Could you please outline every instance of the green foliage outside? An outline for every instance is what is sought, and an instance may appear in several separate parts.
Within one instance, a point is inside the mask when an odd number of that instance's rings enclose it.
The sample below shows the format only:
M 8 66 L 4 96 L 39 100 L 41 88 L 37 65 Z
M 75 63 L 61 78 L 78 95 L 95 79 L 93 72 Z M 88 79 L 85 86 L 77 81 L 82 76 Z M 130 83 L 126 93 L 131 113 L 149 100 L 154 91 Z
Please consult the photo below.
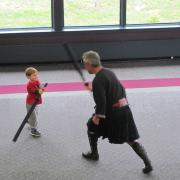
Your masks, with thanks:
M 128 4 L 127 9 L 127 23 L 137 24 L 146 23 L 163 23 L 176 22 L 180 22 L 180 0 L 127 0 Z
M 50 27 L 51 25 L 51 5 L 50 0 L 0 0 L 0 28 L 13 28 L 38 27 Z
M 51 0 L 0 0 L 0 28 L 14 28 L 37 27 L 51 27 Z M 119 24 L 119 0 L 64 0 L 65 16 L 65 26 L 77 26 L 100 25 L 115 25 Z M 127 24 L 157 23 L 180 22 L 180 0 L 127 0 Z

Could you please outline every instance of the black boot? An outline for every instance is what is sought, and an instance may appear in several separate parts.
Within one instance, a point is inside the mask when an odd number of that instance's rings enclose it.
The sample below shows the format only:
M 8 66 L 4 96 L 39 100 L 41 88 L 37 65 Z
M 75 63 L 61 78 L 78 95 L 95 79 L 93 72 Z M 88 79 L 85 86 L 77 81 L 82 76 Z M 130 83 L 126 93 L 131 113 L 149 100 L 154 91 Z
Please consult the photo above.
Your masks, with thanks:
M 150 173 L 153 169 L 152 164 L 151 166 L 151 161 L 149 159 L 145 150 L 141 144 L 137 142 L 136 142 L 132 145 L 131 146 L 132 148 L 137 154 L 144 162 L 145 166 L 145 168 L 143 168 L 143 173 L 147 174 Z
M 90 145 L 91 151 L 90 151 L 86 153 L 82 153 L 82 156 L 87 159 L 96 161 L 99 160 L 99 156 L 97 147 L 97 143 L 98 139 L 94 133 L 88 132 L 89 143 Z

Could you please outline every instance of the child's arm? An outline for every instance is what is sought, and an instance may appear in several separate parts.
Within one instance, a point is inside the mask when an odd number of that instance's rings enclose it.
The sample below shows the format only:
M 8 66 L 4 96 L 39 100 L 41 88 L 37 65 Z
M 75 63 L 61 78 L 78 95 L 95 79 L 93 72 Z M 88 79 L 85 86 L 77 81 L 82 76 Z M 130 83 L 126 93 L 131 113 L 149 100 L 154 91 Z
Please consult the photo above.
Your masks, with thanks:
M 30 94 L 36 94 L 36 95 L 40 94 L 40 96 L 43 92 L 43 87 L 42 89 L 39 82 L 37 82 L 35 83 L 28 84 L 27 88 L 27 92 Z
M 43 84 L 39 85 L 38 93 L 40 94 L 40 95 L 44 93 L 46 86 L 47 88 L 48 83 Z
M 35 91 L 37 91 L 35 86 L 29 85 L 27 87 L 27 92 L 30 94 L 37 94 L 37 92 Z

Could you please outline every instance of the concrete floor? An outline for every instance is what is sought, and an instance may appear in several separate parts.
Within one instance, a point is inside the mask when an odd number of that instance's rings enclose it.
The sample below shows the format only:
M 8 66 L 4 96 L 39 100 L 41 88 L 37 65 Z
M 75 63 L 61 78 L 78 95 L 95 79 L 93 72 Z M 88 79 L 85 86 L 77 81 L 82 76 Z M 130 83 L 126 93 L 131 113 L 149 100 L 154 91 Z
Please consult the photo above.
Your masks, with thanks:
M 141 170 L 143 166 L 142 162 L 126 144 L 122 145 L 115 145 L 109 144 L 107 140 L 99 140 L 99 148 L 100 158 L 99 162 L 90 162 L 82 159 L 81 153 L 89 149 L 88 140 L 86 134 L 86 122 L 93 111 L 94 102 L 88 92 L 63 92 L 45 93 L 43 98 L 44 102 L 39 111 L 39 129 L 42 133 L 42 137 L 38 139 L 31 138 L 27 126 L 24 129 L 16 144 L 11 141 L 26 112 L 25 107 L 25 100 L 26 94 L 16 94 L 0 95 L 1 118 L 0 119 L 1 124 L 0 129 L 0 180 L 97 180 L 142 180 L 146 179 L 157 180 L 179 180 L 180 174 L 180 138 L 179 134 L 180 120 L 180 103 L 179 99 L 180 95 L 180 87 L 167 87 L 165 88 L 127 89 L 127 93 L 137 126 L 141 136 L 140 140 L 146 148 L 154 166 L 154 172 L 149 176 L 142 174 Z M 114 65 L 113 69 L 117 74 L 119 79 L 138 79 L 155 78 L 180 77 L 179 64 L 168 64 L 156 65 L 150 64 L 146 66 L 134 66 L 126 64 Z M 41 72 L 41 80 L 47 82 L 66 82 L 79 81 L 80 79 L 77 73 L 73 70 L 64 69 L 58 70 L 57 67 L 48 67 L 40 66 Z M 16 71 L 16 67 L 6 67 L 1 69 L 0 76 L 0 84 L 21 84 L 26 82 L 23 72 L 24 66 L 20 66 Z M 91 81 L 92 77 L 86 74 L 87 79 Z

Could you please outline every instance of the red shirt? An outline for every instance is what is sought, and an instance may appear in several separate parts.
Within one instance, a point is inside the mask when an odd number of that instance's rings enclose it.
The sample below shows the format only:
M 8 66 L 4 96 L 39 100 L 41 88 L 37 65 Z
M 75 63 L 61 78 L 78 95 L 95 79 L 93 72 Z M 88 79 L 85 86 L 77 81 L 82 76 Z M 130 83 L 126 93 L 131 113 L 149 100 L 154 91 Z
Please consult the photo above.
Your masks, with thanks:
M 40 85 L 40 81 L 38 80 L 36 81 L 29 81 L 27 84 L 27 90 L 28 94 L 26 100 L 26 104 L 32 105 L 34 103 L 35 99 L 38 95 L 39 94 L 35 94 L 35 92 L 38 88 Z M 42 104 L 42 98 L 40 95 L 39 98 L 38 104 Z

